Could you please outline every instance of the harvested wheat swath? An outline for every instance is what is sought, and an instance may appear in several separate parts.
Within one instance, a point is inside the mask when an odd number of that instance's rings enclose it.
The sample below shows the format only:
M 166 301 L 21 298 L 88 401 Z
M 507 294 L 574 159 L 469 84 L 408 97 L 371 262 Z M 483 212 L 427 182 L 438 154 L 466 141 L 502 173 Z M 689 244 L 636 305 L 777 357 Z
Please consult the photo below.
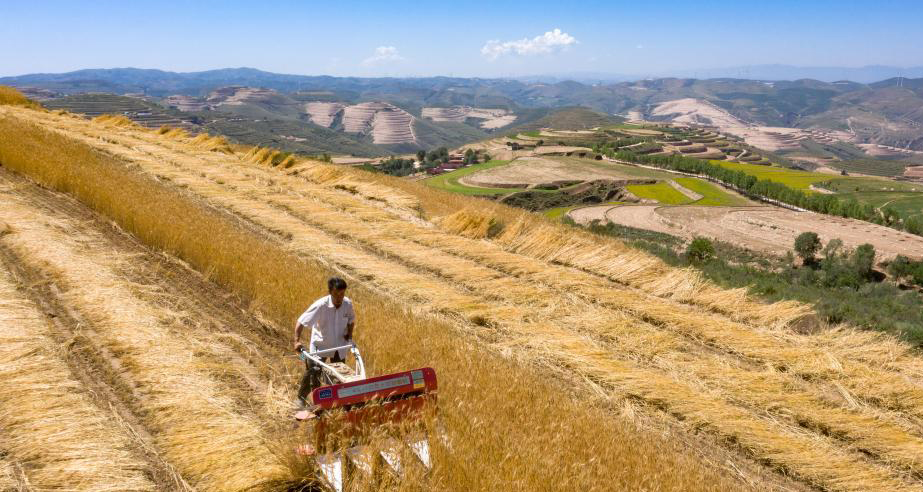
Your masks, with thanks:
M 130 119 L 122 115 L 110 114 L 103 114 L 90 120 L 94 123 L 109 127 L 117 127 L 128 128 L 141 129 L 142 127 Z
M 234 154 L 226 138 L 219 136 L 213 136 L 203 133 L 192 138 L 188 143 L 192 148 L 227 154 Z
M 39 212 L 6 197 L 0 204 L 0 211 L 14 231 L 1 238 L 29 267 L 45 271 L 55 279 L 63 290 L 62 297 L 97 329 L 98 342 L 118 357 L 142 396 L 137 404 L 144 415 L 144 422 L 156 435 L 156 442 L 169 462 L 195 486 L 211 490 L 240 490 L 278 480 L 285 472 L 277 458 L 266 446 L 256 424 L 246 417 L 228 411 L 234 404 L 220 394 L 214 382 L 195 369 L 195 356 L 179 336 L 169 332 L 163 321 L 174 316 L 140 301 L 131 294 L 131 286 L 112 272 L 112 263 L 118 259 L 88 237 L 75 237 L 68 223 Z
M 29 489 L 23 481 L 20 475 L 21 475 L 10 461 L 0 456 L 0 491 L 7 492 L 24 492 Z
M 531 324 L 515 324 L 504 327 L 519 334 L 516 344 L 538 351 L 537 357 L 554 359 L 578 369 L 588 377 L 618 392 L 637 397 L 664 407 L 669 411 L 683 416 L 690 425 L 712 430 L 723 438 L 732 440 L 756 456 L 824 489 L 849 491 L 896 490 L 923 490 L 919 484 L 906 481 L 885 466 L 869 463 L 859 454 L 842 450 L 827 438 L 781 425 L 771 418 L 761 418 L 714 398 L 707 392 L 686 382 L 681 382 L 623 361 L 612 360 L 610 351 L 596 346 L 580 336 L 564 333 L 552 326 L 535 323 Z
M 417 198 L 394 188 L 371 183 L 352 177 L 348 171 L 325 164 L 321 164 L 310 161 L 301 161 L 292 168 L 291 175 L 303 178 L 311 182 L 335 188 L 341 186 L 369 199 L 382 201 L 396 207 L 419 212 L 421 205 Z
M 94 405 L 57 353 L 60 349 L 46 333 L 52 328 L 35 306 L 17 291 L 13 280 L 4 267 L 0 269 L 0 429 L 0 452 L 14 457 L 24 470 L 29 482 L 37 489 L 48 490 L 103 491 L 154 490 L 155 486 L 146 476 L 146 464 L 130 452 L 130 442 L 111 415 Z
M 747 323 L 763 326 L 784 326 L 804 316 L 808 308 L 800 303 L 788 302 L 775 303 L 773 309 L 767 310 L 764 304 L 751 300 L 740 290 L 735 291 L 717 288 L 704 280 L 702 276 L 691 270 L 670 267 L 651 255 L 629 248 L 618 241 L 596 238 L 582 231 L 542 222 L 536 217 L 521 216 L 514 222 L 505 224 L 499 234 L 489 239 L 514 252 L 525 254 L 547 261 L 560 263 L 600 275 L 656 295 L 703 306 Z M 484 223 L 479 213 L 463 210 L 440 221 L 440 225 L 448 231 L 471 236 L 479 230 L 470 230 L 470 224 Z
M 385 187 L 378 185 L 370 185 L 366 183 L 357 183 L 364 188 L 375 188 L 374 193 L 367 193 L 368 197 L 387 201 L 392 198 L 395 194 L 404 196 L 398 196 L 397 201 L 404 201 L 407 194 L 399 192 L 393 188 L 389 190 Z M 305 165 L 306 168 L 310 167 L 318 176 L 319 181 L 329 180 L 328 175 L 334 175 L 341 176 L 337 179 L 342 179 L 343 173 L 350 170 L 343 170 L 329 166 L 318 164 Z M 698 282 L 693 282 L 688 284 L 686 289 L 677 289 L 676 285 L 673 284 L 663 287 L 669 290 L 670 294 L 676 297 L 680 291 L 689 292 L 700 293 L 707 289 L 696 288 Z M 748 303 L 741 304 L 747 299 L 727 299 L 727 294 L 724 298 L 731 302 L 727 302 L 722 305 L 727 306 L 732 306 L 729 311 L 733 313 L 740 311 L 740 307 Z M 642 257 L 646 256 L 645 260 L 649 260 L 651 264 L 658 268 L 669 268 L 662 264 L 662 262 L 642 253 L 633 252 L 635 256 Z M 647 277 L 657 280 L 663 278 L 656 270 Z M 407 205 L 415 208 L 419 208 L 419 202 L 412 198 Z M 143 132 L 134 132 L 134 136 L 140 136 L 140 138 L 146 138 L 151 133 Z M 349 190 L 352 185 L 342 185 L 334 182 L 334 187 L 341 187 Z M 631 260 L 623 263 L 626 264 L 638 265 L 637 257 Z M 780 311 L 777 308 L 768 312 L 774 316 Z M 73 125 L 74 121 L 65 121 L 66 124 Z M 362 193 L 362 189 L 354 188 L 357 192 Z M 624 246 L 621 249 L 628 251 Z M 647 270 L 645 267 L 640 270 Z M 613 246 L 610 243 L 609 248 Z

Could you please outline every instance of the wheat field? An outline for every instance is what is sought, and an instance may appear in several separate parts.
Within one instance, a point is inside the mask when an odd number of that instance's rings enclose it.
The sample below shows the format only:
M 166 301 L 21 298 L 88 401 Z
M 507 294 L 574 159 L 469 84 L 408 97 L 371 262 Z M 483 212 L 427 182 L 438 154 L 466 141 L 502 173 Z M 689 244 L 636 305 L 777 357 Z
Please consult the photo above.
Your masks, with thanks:
M 92 120 L 16 106 L 0 106 L 0 162 L 5 168 L 74 198 L 39 190 L 12 173 L 0 180 L 0 218 L 8 227 L 0 242 L 8 262 L 56 286 L 55 294 L 94 335 L 77 337 L 95 357 L 88 363 L 150 437 L 126 446 L 148 446 L 146 479 L 204 490 L 274 490 L 306 483 L 304 467 L 285 457 L 285 418 L 298 368 L 284 359 L 292 320 L 323 290 L 323 278 L 333 272 L 349 277 L 360 314 L 359 340 L 375 373 L 431 364 L 440 376 L 440 406 L 452 447 L 440 450 L 433 474 L 389 483 L 386 488 L 457 490 L 558 490 L 566 486 L 598 490 L 726 490 L 731 489 L 922 490 L 923 358 L 893 338 L 840 326 L 819 326 L 809 307 L 793 303 L 764 304 L 708 283 L 692 270 L 676 269 L 616 241 L 597 237 L 497 204 L 452 195 L 392 178 L 285 156 L 266 148 L 236 152 L 221 138 L 142 129 L 112 116 Z M 161 250 L 204 283 L 231 293 L 245 314 L 225 321 L 194 289 L 187 299 L 154 268 L 147 273 L 137 265 Z M 104 235 L 86 214 L 72 212 L 85 205 L 120 228 Z M 0 448 L 18 466 L 31 470 L 14 452 Z M 131 232 L 137 241 L 112 239 Z M 120 370 L 103 369 L 114 358 Z

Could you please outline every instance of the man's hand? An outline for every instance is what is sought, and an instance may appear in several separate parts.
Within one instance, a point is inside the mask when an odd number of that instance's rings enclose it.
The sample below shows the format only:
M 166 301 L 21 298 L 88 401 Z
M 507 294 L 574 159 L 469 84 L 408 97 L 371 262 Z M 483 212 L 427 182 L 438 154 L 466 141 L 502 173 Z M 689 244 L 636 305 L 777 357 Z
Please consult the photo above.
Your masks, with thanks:
M 304 344 L 300 341 L 295 341 L 294 347 L 296 352 L 299 353 L 300 353 L 303 348 L 304 350 Z

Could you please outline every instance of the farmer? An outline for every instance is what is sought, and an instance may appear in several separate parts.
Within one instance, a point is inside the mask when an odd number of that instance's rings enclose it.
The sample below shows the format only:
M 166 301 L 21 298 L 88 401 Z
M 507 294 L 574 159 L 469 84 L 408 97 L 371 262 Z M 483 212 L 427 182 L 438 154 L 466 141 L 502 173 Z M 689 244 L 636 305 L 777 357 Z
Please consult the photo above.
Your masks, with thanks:
M 304 328 L 311 328 L 309 352 L 313 352 L 346 345 L 351 341 L 355 323 L 355 314 L 351 299 L 344 297 L 347 285 L 343 279 L 336 277 L 328 279 L 328 295 L 316 300 L 297 320 L 294 333 L 294 349 L 299 353 L 305 347 L 300 338 Z M 298 404 L 304 407 L 311 392 L 320 385 L 321 367 L 306 361 L 306 371 L 301 381 L 298 393 Z M 329 362 L 344 362 L 347 350 L 340 350 L 324 358 Z

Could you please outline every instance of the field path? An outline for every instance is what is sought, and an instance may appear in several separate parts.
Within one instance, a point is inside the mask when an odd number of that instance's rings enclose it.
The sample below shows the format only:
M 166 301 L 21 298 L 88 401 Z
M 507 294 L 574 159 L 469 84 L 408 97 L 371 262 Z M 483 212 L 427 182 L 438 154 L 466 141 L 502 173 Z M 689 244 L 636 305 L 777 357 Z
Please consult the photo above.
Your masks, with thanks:
M 702 446 L 723 446 L 730 460 L 770 488 L 784 479 L 761 474 L 759 462 L 799 479 L 800 483 L 828 490 L 922 490 L 923 465 L 917 461 L 923 450 L 923 393 L 921 361 L 888 340 L 849 332 L 800 335 L 779 324 L 736 317 L 724 311 L 651 293 L 600 269 L 588 268 L 582 251 L 550 258 L 525 252 L 537 235 L 517 235 L 514 223 L 495 239 L 468 238 L 451 232 L 450 224 L 416 216 L 383 188 L 362 190 L 347 182 L 325 180 L 326 168 L 305 166 L 293 175 L 251 165 L 232 156 L 194 150 L 185 144 L 129 129 L 118 131 L 71 120 L 34 116 L 49 127 L 121 158 L 135 169 L 236 218 L 294 254 L 317 260 L 394 298 L 410 302 L 421 312 L 449 318 L 464 336 L 479 340 L 483 347 L 529 361 L 616 407 L 632 400 L 659 425 L 699 434 Z M 628 208 L 638 221 L 659 219 L 661 207 L 623 207 L 602 210 L 604 218 Z M 643 265 L 643 255 L 626 251 L 615 260 L 628 272 Z M 255 364 L 249 373 L 257 383 L 274 378 L 272 372 Z M 256 422 L 246 422 L 256 434 L 266 431 Z M 260 340 L 255 328 L 238 329 Z M 765 307 L 768 311 L 790 309 L 781 305 Z M 185 343 L 194 346 L 195 333 Z M 667 217 L 662 227 L 673 227 Z

